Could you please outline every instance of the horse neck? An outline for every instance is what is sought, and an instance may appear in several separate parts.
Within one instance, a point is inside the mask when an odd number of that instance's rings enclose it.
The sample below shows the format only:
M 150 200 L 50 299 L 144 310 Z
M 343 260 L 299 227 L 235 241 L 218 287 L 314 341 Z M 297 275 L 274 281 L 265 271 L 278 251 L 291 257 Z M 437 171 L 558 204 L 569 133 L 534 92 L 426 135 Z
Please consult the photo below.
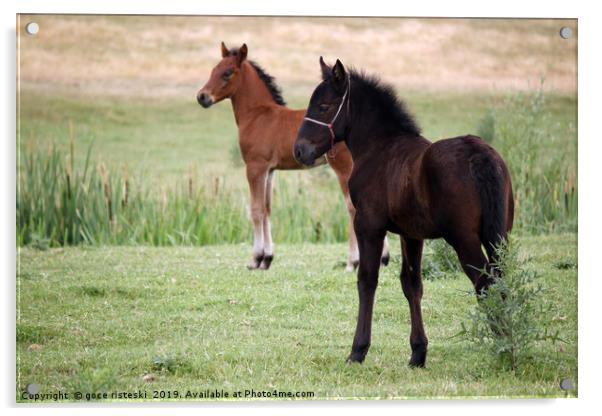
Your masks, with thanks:
M 374 152 L 378 152 L 381 147 L 385 146 L 392 141 L 397 135 L 387 131 L 383 131 L 379 127 L 377 123 L 373 124 L 368 124 L 364 122 L 365 117 L 360 116 L 360 118 L 355 120 L 352 125 L 349 134 L 345 135 L 345 142 L 354 160 L 362 156 L 370 154 Z
M 241 66 L 240 83 L 238 88 L 235 93 L 231 96 L 231 100 L 236 121 L 239 126 L 247 121 L 250 117 L 254 118 L 253 111 L 274 103 L 274 99 L 266 86 L 250 63 L 244 61 Z
M 373 106 L 360 99 L 351 102 L 351 124 L 349 132 L 346 136 L 345 141 L 352 155 L 353 159 L 367 155 L 373 152 L 380 152 L 384 147 L 388 147 L 391 143 L 399 140 L 400 136 L 405 136 L 404 132 L 392 127 L 390 122 L 381 119 L 383 115 L 378 111 L 370 110 Z

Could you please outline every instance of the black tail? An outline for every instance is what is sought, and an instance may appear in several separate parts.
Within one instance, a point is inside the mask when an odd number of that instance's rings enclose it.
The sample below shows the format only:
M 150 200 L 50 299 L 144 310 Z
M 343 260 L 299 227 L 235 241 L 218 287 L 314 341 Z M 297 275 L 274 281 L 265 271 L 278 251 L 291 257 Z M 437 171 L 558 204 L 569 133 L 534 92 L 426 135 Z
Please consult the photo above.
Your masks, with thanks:
M 506 217 L 506 200 L 504 190 L 505 182 L 503 174 L 504 170 L 495 159 L 488 154 L 475 155 L 471 161 L 471 172 L 477 183 L 481 201 L 482 214 L 481 237 L 481 241 L 487 253 L 490 263 L 497 263 L 496 248 L 502 240 L 506 239 L 507 230 Z

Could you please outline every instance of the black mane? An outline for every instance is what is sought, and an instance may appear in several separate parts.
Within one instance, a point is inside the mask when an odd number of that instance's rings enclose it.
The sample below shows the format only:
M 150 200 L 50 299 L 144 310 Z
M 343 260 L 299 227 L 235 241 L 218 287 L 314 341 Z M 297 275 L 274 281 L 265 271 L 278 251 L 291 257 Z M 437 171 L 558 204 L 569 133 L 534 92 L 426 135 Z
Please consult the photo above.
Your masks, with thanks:
M 271 95 L 275 102 L 279 105 L 285 106 L 286 104 L 282 96 L 281 88 L 277 85 L 274 77 L 270 75 L 261 67 L 254 61 L 248 60 L 248 61 L 253 67 L 256 71 L 261 80 L 262 80 L 268 89 Z
M 378 104 L 379 114 L 383 117 L 385 122 L 390 125 L 391 129 L 417 136 L 421 135 L 421 130 L 414 117 L 407 108 L 405 102 L 398 98 L 392 85 L 383 82 L 376 76 L 367 74 L 362 71 L 358 71 L 354 69 L 349 70 L 351 82 L 351 97 L 360 93 L 362 97 Z
M 261 66 L 255 62 L 250 60 L 247 60 L 255 70 L 260 78 L 264 83 L 268 89 L 271 95 L 274 100 L 278 105 L 285 106 L 286 104 L 282 96 L 282 92 L 280 87 L 276 83 L 275 78 L 267 73 Z M 238 49 L 232 49 L 228 52 L 230 56 L 236 56 L 238 53 Z

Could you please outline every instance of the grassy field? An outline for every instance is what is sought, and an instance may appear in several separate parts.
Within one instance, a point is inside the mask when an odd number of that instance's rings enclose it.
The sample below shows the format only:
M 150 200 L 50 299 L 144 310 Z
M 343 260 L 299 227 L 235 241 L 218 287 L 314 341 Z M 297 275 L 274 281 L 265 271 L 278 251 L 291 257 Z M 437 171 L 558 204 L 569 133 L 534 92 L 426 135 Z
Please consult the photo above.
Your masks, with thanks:
M 71 95 L 55 96 L 27 89 L 21 93 L 20 168 L 18 196 L 18 244 L 28 244 L 47 238 L 52 246 L 77 243 L 102 244 L 202 245 L 249 241 L 252 236 L 247 206 L 249 198 L 243 165 L 238 149 L 236 128 L 229 102 L 223 102 L 206 111 L 192 101 L 163 98 L 149 103 L 145 99 L 107 97 L 92 101 Z M 502 154 L 510 169 L 516 201 L 515 232 L 531 234 L 576 231 L 578 190 L 576 174 L 576 99 L 541 89 L 504 95 L 444 93 L 432 94 L 415 92 L 403 95 L 424 128 L 424 135 L 434 140 L 471 133 L 482 135 Z M 275 179 L 272 223 L 275 242 L 341 242 L 347 238 L 347 214 L 334 173 L 327 165 L 313 170 L 278 172 Z
M 76 168 L 84 163 L 88 148 L 93 143 L 94 148 L 93 161 L 101 162 L 122 173 L 126 168 L 132 176 L 157 185 L 173 186 L 188 176 L 191 167 L 210 178 L 221 177 L 231 186 L 246 189 L 243 166 L 239 155 L 235 161 L 230 155 L 238 143 L 238 134 L 230 102 L 226 101 L 206 110 L 197 104 L 193 91 L 185 98 L 163 97 L 150 100 L 137 97 L 102 97 L 92 100 L 71 94 L 54 94 L 27 88 L 21 92 L 21 149 L 41 148 L 45 150 L 53 143 L 67 156 L 69 149 L 71 123 L 75 134 Z M 405 100 L 421 126 L 425 137 L 435 140 L 477 132 L 480 120 L 492 109 L 502 107 L 509 94 L 481 92 L 448 92 L 432 93 L 416 91 L 400 91 L 400 95 Z M 551 92 L 545 86 L 546 102 L 545 110 L 552 122 L 547 128 L 552 136 L 561 136 L 563 144 L 562 151 L 568 152 L 566 164 L 572 163 L 576 157 L 575 135 L 576 127 L 576 98 L 569 95 Z M 285 89 L 285 97 L 292 108 L 303 108 L 307 103 L 307 97 L 289 95 Z M 313 171 L 287 172 L 280 176 L 304 177 L 311 176 Z M 537 91 L 536 85 L 531 91 Z
M 19 37 L 17 245 L 19 249 L 17 332 L 17 396 L 28 383 L 40 383 L 43 392 L 142 390 L 168 390 L 241 389 L 314 391 L 314 398 L 344 397 L 539 396 L 565 397 L 557 384 L 564 377 L 577 381 L 576 241 L 578 184 L 577 171 L 576 22 L 555 20 L 229 18 L 24 15 L 20 22 L 39 21 L 39 35 Z M 318 56 L 363 68 L 393 84 L 423 128 L 424 137 L 434 140 L 471 133 L 483 135 L 502 155 L 510 167 L 517 202 L 515 229 L 530 267 L 537 270 L 549 291 L 544 301 L 556 307 L 553 316 L 537 317 L 552 323 L 567 344 L 539 345 L 530 362 L 516 376 L 500 368 L 491 357 L 467 341 L 451 339 L 476 303 L 467 278 L 460 274 L 425 281 L 424 318 L 431 345 L 426 370 L 407 369 L 409 324 L 408 307 L 398 283 L 399 255 L 382 274 L 375 314 L 373 346 L 364 365 L 344 365 L 355 327 L 356 303 L 355 275 L 343 273 L 341 262 L 346 257 L 347 215 L 334 175 L 330 168 L 276 173 L 272 219 L 276 258 L 270 271 L 252 274 L 245 269 L 251 243 L 248 194 L 231 105 L 227 100 L 205 111 L 196 103 L 195 94 L 219 59 L 219 41 L 233 46 L 247 42 L 250 56 L 276 77 L 291 108 L 303 108 L 318 80 Z M 423 264 L 426 277 L 440 276 L 433 251 L 427 250 Z M 560 25 L 574 26 L 575 39 L 564 41 L 557 35 Z M 400 253 L 396 237 L 392 253 Z
M 577 379 L 576 235 L 563 235 L 521 238 L 522 256 L 530 256 L 529 267 L 536 270 L 548 291 L 543 302 L 554 305 L 553 314 L 539 319 L 549 320 L 566 343 L 537 345 L 532 360 L 515 375 L 497 367 L 492 357 L 468 342 L 452 339 L 476 302 L 468 279 L 460 272 L 443 279 L 425 281 L 423 311 L 430 349 L 426 370 L 412 370 L 406 366 L 409 355 L 409 310 L 398 281 L 399 255 L 395 254 L 391 266 L 382 269 L 374 314 L 373 345 L 363 365 L 345 365 L 354 331 L 357 302 L 355 275 L 343 272 L 338 263 L 345 255 L 345 244 L 279 246 L 277 261 L 267 273 L 249 272 L 244 267 L 247 245 L 214 246 L 199 248 L 160 248 L 140 247 L 60 248 L 42 252 L 26 248 L 20 250 L 17 335 L 18 391 L 29 383 L 39 383 L 43 392 L 64 391 L 102 392 L 147 390 L 150 398 L 151 390 L 203 391 L 207 389 L 313 391 L 316 399 L 354 397 L 428 397 L 519 396 L 560 397 L 577 395 L 577 391 L 562 392 L 558 382 L 564 378 Z M 150 373 L 157 377 L 153 382 L 142 378 Z M 391 252 L 400 252 L 397 240 Z

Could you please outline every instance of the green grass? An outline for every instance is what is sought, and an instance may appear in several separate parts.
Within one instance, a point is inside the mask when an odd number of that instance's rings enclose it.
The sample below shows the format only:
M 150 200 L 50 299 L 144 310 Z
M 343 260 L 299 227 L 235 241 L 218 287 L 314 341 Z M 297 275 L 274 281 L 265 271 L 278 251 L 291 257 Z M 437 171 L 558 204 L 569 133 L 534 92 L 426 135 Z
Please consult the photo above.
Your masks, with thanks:
M 22 150 L 39 147 L 45 150 L 52 142 L 65 152 L 69 150 L 69 125 L 73 122 L 76 141 L 76 159 L 82 168 L 87 150 L 94 141 L 94 164 L 102 161 L 112 169 L 122 172 L 126 166 L 131 175 L 144 178 L 145 182 L 173 186 L 174 182 L 186 176 L 191 166 L 202 167 L 202 172 L 212 176 L 222 176 L 233 169 L 227 162 L 227 151 L 231 143 L 237 142 L 237 131 L 230 103 L 224 103 L 205 112 L 196 102 L 193 94 L 186 100 L 165 99 L 103 98 L 92 100 L 82 97 L 50 94 L 25 90 L 21 94 L 20 138 Z M 244 176 L 244 170 L 238 167 L 229 178 Z
M 248 252 L 247 244 L 200 247 L 66 247 L 41 251 L 29 248 L 19 249 L 17 339 L 17 397 L 28 383 L 40 383 L 41 392 L 66 391 L 128 391 L 177 390 L 182 394 L 188 390 L 223 389 L 231 392 L 244 389 L 314 391 L 315 398 L 368 397 L 555 397 L 576 396 L 576 390 L 567 393 L 559 390 L 559 380 L 569 377 L 577 384 L 577 301 L 576 234 L 521 237 L 522 255 L 530 259 L 528 266 L 537 270 L 547 290 L 544 302 L 555 306 L 552 315 L 535 317 L 537 321 L 548 320 L 566 344 L 538 344 L 530 361 L 515 375 L 499 367 L 489 354 L 470 343 L 453 337 L 476 303 L 468 278 L 458 273 L 424 283 L 423 315 L 430 343 L 426 369 L 409 369 L 409 311 L 399 283 L 399 243 L 395 240 L 392 250 L 395 259 L 389 267 L 382 269 L 374 314 L 372 347 L 363 365 L 345 365 L 354 330 L 357 304 L 355 274 L 344 273 L 339 263 L 346 255 L 346 244 L 283 244 L 276 247 L 276 260 L 268 272 L 249 272 L 245 268 Z M 143 381 L 146 374 L 155 374 L 156 381 Z M 423 263 L 431 261 L 429 250 Z

